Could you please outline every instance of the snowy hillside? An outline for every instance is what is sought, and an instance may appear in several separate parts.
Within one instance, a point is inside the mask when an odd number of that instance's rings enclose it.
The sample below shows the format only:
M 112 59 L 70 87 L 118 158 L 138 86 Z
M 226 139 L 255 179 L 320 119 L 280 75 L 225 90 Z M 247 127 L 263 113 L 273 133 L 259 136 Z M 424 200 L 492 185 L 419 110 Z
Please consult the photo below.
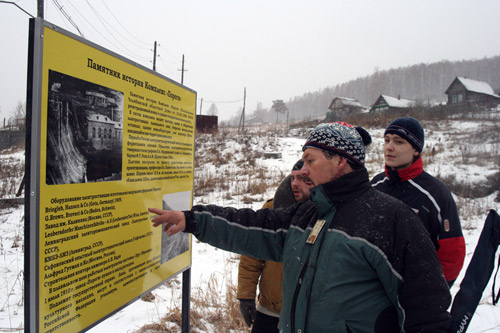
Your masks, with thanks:
M 226 206 L 260 208 L 264 201 L 273 196 L 275 189 L 301 155 L 301 147 L 308 129 L 295 129 L 285 134 L 284 128 L 276 128 L 266 130 L 250 129 L 245 135 L 238 135 L 235 131 L 222 129 L 217 136 L 199 135 L 196 141 L 195 180 L 195 195 L 194 204 L 212 203 Z M 494 114 L 485 119 L 451 120 L 435 122 L 423 122 L 426 133 L 426 145 L 424 151 L 424 166 L 428 172 L 439 177 L 454 189 L 467 247 L 466 268 L 471 257 L 488 211 L 494 209 L 500 212 L 499 194 L 500 136 L 500 115 Z M 194 239 L 192 274 L 192 311 L 198 315 L 192 323 L 192 331 L 199 332 L 221 331 L 212 317 L 235 320 L 233 331 L 243 332 L 247 331 L 237 314 L 228 314 L 224 304 L 236 304 L 233 293 L 237 274 L 238 256 L 198 242 Z M 0 331 L 23 331 L 23 241 L 24 207 L 0 209 L 0 289 Z M 178 332 L 179 326 L 174 322 L 179 316 L 182 278 L 176 277 L 152 292 L 152 296 L 149 301 L 139 300 L 93 328 L 89 332 L 128 332 L 169 330 Z M 492 305 L 491 291 L 492 283 L 491 279 L 467 332 L 500 332 L 500 307 Z M 371 177 L 383 169 L 382 141 L 383 129 L 367 128 L 374 139 L 367 156 L 367 167 Z M 8 163 L 24 163 L 23 153 L 3 152 L 0 158 L 0 169 L 4 169 Z M 213 302 L 200 304 L 195 299 L 207 298 L 207 291 L 211 291 Z M 456 293 L 465 270 L 464 268 L 450 292 Z M 3 188 L 14 181 L 2 175 Z M 21 180 L 19 175 L 14 182 L 18 184 Z M 16 185 L 8 185 L 17 189 Z

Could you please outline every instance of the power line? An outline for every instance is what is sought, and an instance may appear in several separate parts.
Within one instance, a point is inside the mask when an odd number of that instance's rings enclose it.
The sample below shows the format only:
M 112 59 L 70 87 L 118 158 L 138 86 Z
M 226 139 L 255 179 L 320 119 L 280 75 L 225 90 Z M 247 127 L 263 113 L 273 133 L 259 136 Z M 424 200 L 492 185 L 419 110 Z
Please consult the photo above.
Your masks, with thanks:
M 66 20 L 65 16 L 58 10 L 56 9 L 57 16 L 58 14 L 62 20 L 63 23 L 67 30 L 71 30 L 71 24 L 70 26 Z
M 21 7 L 15 3 L 14 2 L 6 1 L 0 1 L 0 3 L 2 3 L 11 4 L 15 6 L 22 11 L 31 17 L 33 18 L 35 17 Z
M 181 60 L 178 56 L 176 56 L 171 53 L 166 49 L 159 43 L 158 45 L 166 54 L 175 59 L 177 63 L 182 61 Z M 172 63 L 174 63 L 173 61 Z
M 91 9 L 94 13 L 97 18 L 101 23 L 104 27 L 115 40 L 126 50 L 127 50 L 127 47 L 120 42 L 110 30 L 107 26 L 109 25 L 111 28 L 111 25 L 107 24 L 104 22 L 102 17 L 101 16 L 89 2 L 90 1 L 86 0 L 86 2 Z M 140 56 L 133 53 L 128 50 L 133 56 L 139 59 L 146 60 L 150 59 L 149 58 L 145 58 Z
M 128 31 L 121 23 L 116 17 L 106 4 L 104 0 L 101 0 L 101 1 L 107 9 L 108 11 L 116 21 L 123 29 L 126 32 L 134 39 L 142 44 L 146 46 L 149 46 L 149 44 L 137 38 Z M 131 44 L 133 44 L 139 47 L 138 45 L 131 42 Z M 140 47 L 144 49 L 148 49 L 150 48 Z
M 77 15 L 83 19 L 88 25 L 89 27 L 93 29 L 98 33 L 100 34 L 99 30 L 94 27 L 92 23 L 88 21 L 86 17 L 79 11 L 77 7 L 76 7 L 69 1 L 68 0 L 68 4 L 75 10 Z
M 210 101 L 204 100 L 205 102 L 219 104 L 225 104 L 236 103 L 240 102 L 244 100 L 244 98 L 241 99 L 233 101 Z
M 124 45 L 110 32 L 109 34 L 116 42 L 120 44 L 119 46 L 111 40 L 105 35 L 101 32 L 102 30 L 95 27 L 94 24 L 87 19 L 88 14 L 86 15 L 82 14 L 78 8 L 69 1 L 67 2 L 72 8 L 77 15 L 79 17 L 85 22 L 87 23 L 87 27 L 92 29 L 94 31 L 109 44 L 116 49 L 127 55 L 131 58 L 136 59 L 136 61 L 141 61 L 150 60 L 147 57 L 141 56 L 129 51 L 129 48 Z M 100 23 L 104 25 L 105 29 L 106 27 L 102 19 L 97 15 L 95 16 L 102 22 Z M 95 42 L 100 38 L 94 38 Z M 90 8 L 95 12 L 91 5 Z
M 99 35 L 103 38 L 110 44 L 114 47 L 118 49 L 118 47 L 110 40 L 104 35 L 100 32 L 100 30 L 95 27 L 94 27 L 93 23 L 92 23 L 77 9 L 72 3 L 68 1 L 68 2 L 71 6 L 82 19 L 87 23 L 89 27 L 96 31 L 98 35 Z
M 109 20 L 102 15 L 102 10 L 98 10 L 87 0 L 86 2 L 92 13 L 106 30 L 108 34 L 103 34 L 102 29 L 99 29 L 91 22 L 87 18 L 89 14 L 84 15 L 72 2 L 68 0 L 68 3 L 76 15 L 90 28 L 108 43 L 116 49 L 134 59 L 151 63 L 151 58 L 142 56 L 134 52 L 121 41 L 122 40 L 128 44 L 132 45 L 136 48 L 153 52 L 152 48 L 146 48 L 134 42 L 129 38 L 124 35 L 123 31 L 142 44 L 147 45 L 133 35 L 124 27 L 113 13 L 109 6 L 102 0 L 101 1 L 106 8 L 106 10 L 120 26 L 120 28 L 116 28 Z M 180 61 L 179 57 L 172 54 L 159 43 L 157 44 L 162 50 L 162 54 L 163 54 L 176 60 L 177 61 L 170 61 L 166 58 L 158 56 L 163 66 L 173 77 L 177 74 L 167 68 L 172 67 L 173 66 L 168 66 L 165 61 L 172 64 L 176 64 Z M 71 18 L 67 10 L 64 9 L 60 2 L 62 0 L 53 0 L 54 3 L 59 10 L 58 13 L 63 16 L 63 21 L 68 21 L 77 29 L 81 36 L 85 38 L 81 31 Z M 94 40 L 98 40 L 100 38 L 94 38 Z
M 158 60 L 159 58 L 160 62 L 163 66 L 167 72 L 168 72 L 174 76 L 177 74 L 173 72 L 174 71 L 169 70 L 168 66 L 164 63 L 163 59 L 159 54 L 158 56 Z

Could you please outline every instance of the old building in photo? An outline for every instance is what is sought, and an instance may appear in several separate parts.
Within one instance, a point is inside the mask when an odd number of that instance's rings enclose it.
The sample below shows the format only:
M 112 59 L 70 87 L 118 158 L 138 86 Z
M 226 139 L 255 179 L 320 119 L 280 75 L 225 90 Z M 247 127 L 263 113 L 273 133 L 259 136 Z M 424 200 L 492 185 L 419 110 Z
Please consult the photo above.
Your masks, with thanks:
M 92 143 L 95 149 L 99 150 L 104 149 L 111 149 L 115 144 L 121 143 L 122 139 L 122 124 L 118 122 L 113 121 L 106 116 L 99 114 L 92 114 L 87 117 L 88 123 L 88 138 Z
M 96 84 L 54 71 L 49 71 L 49 91 L 47 109 L 47 124 L 46 181 L 47 185 L 82 183 L 93 181 L 114 181 L 121 180 L 122 174 L 123 120 L 123 92 Z

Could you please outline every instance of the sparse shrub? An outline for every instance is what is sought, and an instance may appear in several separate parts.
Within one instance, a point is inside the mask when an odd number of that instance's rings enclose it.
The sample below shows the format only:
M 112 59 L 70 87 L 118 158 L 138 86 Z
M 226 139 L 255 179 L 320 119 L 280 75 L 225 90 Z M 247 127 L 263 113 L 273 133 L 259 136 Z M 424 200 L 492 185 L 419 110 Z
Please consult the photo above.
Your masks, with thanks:
M 251 204 L 255 201 L 252 198 L 246 195 L 245 194 L 241 200 L 244 204 Z
M 471 158 L 470 146 L 467 144 L 463 144 L 463 143 L 457 146 L 461 154 L 463 164 L 467 164 L 469 159 Z
M 194 184 L 194 195 L 197 196 L 202 196 L 207 193 L 213 191 L 218 188 L 219 179 L 217 175 L 209 174 L 204 174 L 203 176 L 195 177 Z
M 445 177 L 440 177 L 438 174 L 437 178 L 443 182 L 450 190 L 453 193 L 463 198 L 479 198 L 487 196 L 497 191 L 500 187 L 499 182 L 499 177 L 500 171 L 494 175 L 486 177 L 483 181 L 476 182 L 473 184 L 466 182 L 458 182 L 453 174 Z
M 456 197 L 456 202 L 459 215 L 461 221 L 462 229 L 469 230 L 476 229 L 477 227 L 473 222 L 475 217 L 482 216 L 486 213 L 485 208 L 480 205 L 477 200 L 472 200 L 469 198 Z
M 261 179 L 256 179 L 258 180 L 250 180 L 248 184 L 247 194 L 248 193 L 251 195 L 261 194 L 267 191 L 268 183 Z
M 229 267 L 227 267 L 223 275 L 212 274 L 208 280 L 203 284 L 192 289 L 190 313 L 190 324 L 192 332 L 207 331 L 228 332 L 249 332 L 250 330 L 246 325 L 240 313 L 239 307 L 239 303 L 236 297 L 237 286 L 233 283 Z M 161 332 L 181 332 L 182 315 L 180 303 L 181 299 L 177 298 L 171 310 L 166 315 L 162 317 L 159 323 L 146 324 L 135 332 L 138 333 Z M 225 293 L 222 291 L 224 285 L 225 287 Z
M 250 157 L 247 162 L 249 163 L 247 164 L 251 167 L 255 167 L 256 166 L 256 162 L 255 158 L 251 157 Z
M 2 180 L 0 183 L 0 198 L 10 197 L 15 196 L 19 188 L 20 182 L 19 180 L 23 178 L 24 170 L 24 163 L 19 163 L 18 161 L 11 158 L 6 159 L 2 159 L 0 162 L 0 179 Z

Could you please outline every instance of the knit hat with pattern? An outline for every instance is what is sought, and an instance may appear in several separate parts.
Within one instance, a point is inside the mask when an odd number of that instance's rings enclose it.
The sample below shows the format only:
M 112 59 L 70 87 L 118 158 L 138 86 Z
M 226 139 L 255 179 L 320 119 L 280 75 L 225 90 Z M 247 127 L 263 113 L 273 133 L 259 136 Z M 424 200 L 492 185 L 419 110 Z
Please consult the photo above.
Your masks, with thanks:
M 302 149 L 303 152 L 308 148 L 314 147 L 322 150 L 337 154 L 346 158 L 351 162 L 359 165 L 364 166 L 365 160 L 365 146 L 364 139 L 355 127 L 344 122 L 337 122 L 333 123 L 326 123 L 318 125 L 312 132 L 307 139 Z M 365 131 L 369 138 L 369 133 Z
M 414 118 L 410 117 L 403 117 L 395 120 L 389 124 L 385 131 L 384 136 L 387 134 L 395 134 L 403 138 L 409 142 L 420 154 L 424 147 L 424 131 L 422 126 L 418 120 Z

